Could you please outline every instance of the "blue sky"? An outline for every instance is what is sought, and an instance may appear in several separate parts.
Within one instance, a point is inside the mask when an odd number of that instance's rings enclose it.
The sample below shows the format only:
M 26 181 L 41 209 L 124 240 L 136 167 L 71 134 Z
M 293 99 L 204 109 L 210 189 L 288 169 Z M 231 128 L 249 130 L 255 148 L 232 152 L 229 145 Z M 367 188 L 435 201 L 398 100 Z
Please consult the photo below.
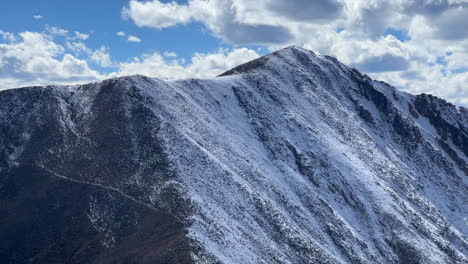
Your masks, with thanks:
M 138 27 L 130 19 L 122 19 L 121 13 L 124 6 L 128 4 L 128 0 L 18 0 L 2 3 L 3 7 L 0 11 L 0 29 L 9 32 L 21 32 L 26 31 L 43 32 L 47 26 L 59 27 L 71 31 L 77 31 L 91 35 L 86 43 L 89 48 L 96 49 L 103 45 L 110 47 L 115 60 L 124 61 L 141 54 L 159 51 L 169 51 L 176 52 L 180 57 L 189 59 L 194 52 L 209 52 L 227 46 L 220 40 L 212 36 L 204 30 L 202 25 L 198 23 L 193 23 L 187 26 L 178 26 L 162 30 L 156 30 L 144 27 Z M 137 44 L 129 43 L 125 38 L 117 37 L 116 32 L 122 31 L 145 40 Z M 43 17 L 40 19 L 34 19 L 38 15 Z M 183 3 L 187 1 L 177 1 Z
M 63 83 L 82 83 L 122 75 L 139 73 L 161 78 L 186 78 L 191 77 L 208 78 L 237 65 L 280 48 L 294 44 L 325 54 L 334 56 L 346 64 L 357 68 L 374 78 L 383 80 L 401 89 L 414 93 L 426 92 L 440 96 L 460 105 L 468 105 L 468 30 L 468 0 L 398 0 L 394 1 L 336 0 L 309 1 L 305 0 L 260 0 L 254 2 L 247 0 L 183 0 L 178 1 L 136 0 L 18 0 L 3 2 L 0 11 L 0 90 L 21 86 Z

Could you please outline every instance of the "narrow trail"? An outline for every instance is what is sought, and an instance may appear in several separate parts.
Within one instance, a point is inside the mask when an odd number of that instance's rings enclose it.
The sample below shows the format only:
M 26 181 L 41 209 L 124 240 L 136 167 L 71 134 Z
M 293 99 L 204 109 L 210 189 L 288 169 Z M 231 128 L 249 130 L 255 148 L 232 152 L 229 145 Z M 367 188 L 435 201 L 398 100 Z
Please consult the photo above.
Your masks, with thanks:
M 58 178 L 68 181 L 80 184 L 92 185 L 93 186 L 108 190 L 114 192 L 115 192 L 128 199 L 149 209 L 157 212 L 161 212 L 159 210 L 153 207 L 126 194 L 120 190 L 115 188 L 102 185 L 97 183 L 81 181 L 80 180 L 72 179 L 57 173 L 45 167 L 38 164 L 36 164 L 38 167 L 46 171 L 52 175 Z

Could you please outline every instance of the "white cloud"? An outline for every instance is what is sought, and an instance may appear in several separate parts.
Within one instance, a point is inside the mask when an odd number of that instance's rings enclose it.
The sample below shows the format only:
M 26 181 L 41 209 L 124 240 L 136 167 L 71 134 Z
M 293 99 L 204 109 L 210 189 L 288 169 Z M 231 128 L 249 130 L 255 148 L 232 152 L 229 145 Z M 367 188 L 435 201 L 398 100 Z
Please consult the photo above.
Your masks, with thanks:
M 88 81 L 95 80 L 101 77 L 98 73 L 90 68 L 85 60 L 77 58 L 66 52 L 66 48 L 54 42 L 53 35 L 44 33 L 32 32 L 27 31 L 18 34 L 15 40 L 11 40 L 4 43 L 0 43 L 0 77 L 1 89 L 30 85 L 41 85 L 57 83 L 67 83 L 81 81 Z
M 43 16 L 39 15 L 35 15 L 32 17 L 36 20 L 39 20 L 43 18 Z
M 461 69 L 465 68 L 468 69 L 468 51 L 466 52 L 455 52 L 445 57 L 446 63 L 447 61 L 447 66 L 449 70 L 454 70 Z
M 344 8 L 344 4 L 340 1 L 336 0 L 324 0 L 320 1 L 300 0 L 278 1 L 274 0 L 266 1 L 266 7 L 270 9 L 275 13 L 283 17 L 293 20 L 302 22 L 305 21 L 321 21 L 325 22 L 339 17 L 342 13 Z
M 70 38 L 72 39 L 87 40 L 89 38 L 89 34 L 82 33 L 77 31 L 75 31 L 74 34 L 75 35 Z
M 138 26 L 148 26 L 158 28 L 163 28 L 173 26 L 177 24 L 190 22 L 196 14 L 192 9 L 192 7 L 177 4 L 176 2 L 162 3 L 160 1 L 146 2 L 130 1 L 129 7 L 123 9 L 122 14 L 125 18 L 132 18 Z
M 128 35 L 128 39 L 127 37 L 128 42 L 131 42 L 138 43 L 142 41 L 140 38 L 132 35 Z
M 77 31 L 71 32 L 68 30 L 59 27 L 46 25 L 45 32 L 43 33 L 49 35 L 52 37 L 62 37 L 68 40 L 79 40 L 83 41 L 89 39 L 90 35 Z
M 259 56 L 255 51 L 245 48 L 240 48 L 231 50 L 221 49 L 214 53 L 196 53 L 191 59 L 191 63 L 185 66 L 183 61 L 175 59 L 170 60 L 166 60 L 164 56 L 159 53 L 148 54 L 140 58 L 135 58 L 130 62 L 120 64 L 118 72 L 111 75 L 116 76 L 136 74 L 141 74 L 153 77 L 168 79 L 190 78 L 194 77 L 203 78 L 212 78 L 233 67 L 256 58 Z M 175 56 L 170 56 L 174 58 Z
M 61 28 L 60 27 L 50 26 L 46 26 L 46 30 L 45 31 L 47 34 L 55 37 L 56 36 L 60 36 L 64 37 L 68 35 L 69 31 Z
M 375 74 L 370 74 L 373 78 L 382 79 L 402 90 L 415 94 L 428 93 L 444 98 L 455 104 L 468 106 L 468 90 L 466 87 L 466 83 L 468 83 L 468 72 L 456 74 L 448 73 L 443 73 L 443 68 L 439 65 L 429 66 L 425 64 L 414 65 L 414 66 L 410 71 L 404 72 L 385 73 Z M 404 75 L 414 75 L 409 77 Z M 417 71 L 413 70 L 417 67 Z
M 129 62 L 120 63 L 112 61 L 108 47 L 102 46 L 98 50 L 93 50 L 80 41 L 68 41 L 66 37 L 68 34 L 68 30 L 60 30 L 56 28 L 48 30 L 44 33 L 34 32 L 23 32 L 17 35 L 3 31 L 2 35 L 15 36 L 5 43 L 0 43 L 0 89 L 37 85 L 62 84 L 93 81 L 110 77 L 134 74 L 143 74 L 149 76 L 170 79 L 198 77 L 203 78 L 209 78 L 214 77 L 229 69 L 260 56 L 254 51 L 246 48 L 222 49 L 212 53 L 195 53 L 187 64 L 184 59 L 179 59 L 175 52 L 152 53 L 144 55 Z M 93 62 L 102 67 L 116 67 L 117 71 L 106 75 L 102 75 L 90 68 L 87 61 Z M 61 46 L 54 38 L 63 38 L 65 45 Z M 59 32 L 67 32 L 65 35 Z
M 103 67 L 111 67 L 113 64 L 111 60 L 109 52 L 109 48 L 107 47 L 102 46 L 101 48 L 95 51 L 91 54 L 91 60 L 95 62 L 99 65 Z
M 82 42 L 78 41 L 74 41 L 70 42 L 68 40 L 65 44 L 67 48 L 75 54 L 86 53 L 88 54 L 91 53 L 91 49 L 90 49 Z
M 173 57 L 173 58 L 177 57 L 177 54 L 174 52 L 167 52 L 167 51 L 162 54 L 166 57 Z
M 187 5 L 182 5 L 175 2 L 163 3 L 157 0 L 147 2 L 143 2 L 132 0 L 127 7 L 122 10 L 123 17 L 132 19 L 139 27 L 165 28 L 181 24 L 186 24 L 193 21 L 197 21 L 202 23 L 216 36 L 221 38 L 227 42 L 235 44 L 261 44 L 284 43 L 292 37 L 287 29 L 279 23 L 272 24 L 268 24 L 263 21 L 261 16 L 259 20 L 249 23 L 237 16 L 245 12 L 239 12 L 237 11 L 247 5 L 236 5 L 245 0 L 238 1 L 226 0 L 190 0 Z M 262 0 L 257 4 L 262 7 Z M 253 16 L 258 16 L 258 13 Z
M 11 42 L 16 41 L 16 38 L 14 34 L 9 32 L 7 32 L 0 30 L 0 37 L 7 41 Z
M 138 43 L 142 41 L 139 37 L 127 34 L 127 33 L 121 31 L 116 33 L 116 35 L 119 37 L 128 37 L 126 38 L 128 42 Z

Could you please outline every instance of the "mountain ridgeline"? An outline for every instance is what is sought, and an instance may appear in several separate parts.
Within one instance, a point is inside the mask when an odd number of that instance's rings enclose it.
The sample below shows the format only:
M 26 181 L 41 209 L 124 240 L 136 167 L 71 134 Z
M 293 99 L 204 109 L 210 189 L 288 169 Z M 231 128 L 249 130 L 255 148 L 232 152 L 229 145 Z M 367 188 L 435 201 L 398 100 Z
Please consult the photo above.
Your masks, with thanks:
M 0 263 L 354 263 L 468 263 L 468 112 L 430 94 L 413 95 L 399 91 L 385 83 L 376 81 L 328 56 L 321 56 L 297 47 L 289 47 L 232 69 L 215 78 L 166 81 L 137 75 L 111 79 L 85 85 L 32 87 L 0 91 Z

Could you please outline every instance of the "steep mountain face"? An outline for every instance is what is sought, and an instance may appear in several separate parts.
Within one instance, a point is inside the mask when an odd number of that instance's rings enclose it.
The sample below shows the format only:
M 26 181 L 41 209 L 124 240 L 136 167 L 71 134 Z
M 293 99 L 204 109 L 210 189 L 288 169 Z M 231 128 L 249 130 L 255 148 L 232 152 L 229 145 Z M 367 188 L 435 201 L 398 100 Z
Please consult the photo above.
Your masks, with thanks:
M 438 98 L 424 94 L 416 96 L 401 92 L 384 83 L 375 81 L 331 57 L 321 56 L 297 47 L 290 47 L 237 67 L 213 79 L 166 81 L 139 76 L 123 77 L 81 86 L 56 86 L 23 88 L 0 92 L 0 259 L 1 263 L 468 263 L 468 120 L 466 112 Z

